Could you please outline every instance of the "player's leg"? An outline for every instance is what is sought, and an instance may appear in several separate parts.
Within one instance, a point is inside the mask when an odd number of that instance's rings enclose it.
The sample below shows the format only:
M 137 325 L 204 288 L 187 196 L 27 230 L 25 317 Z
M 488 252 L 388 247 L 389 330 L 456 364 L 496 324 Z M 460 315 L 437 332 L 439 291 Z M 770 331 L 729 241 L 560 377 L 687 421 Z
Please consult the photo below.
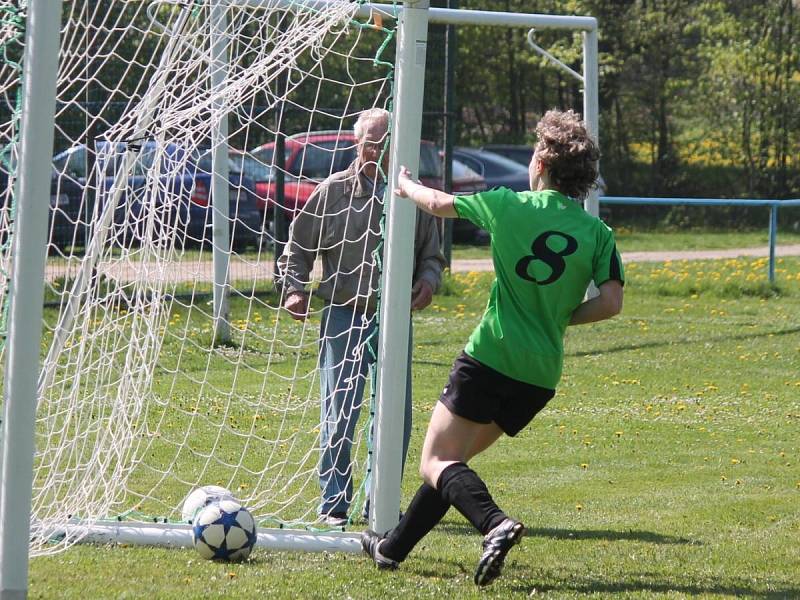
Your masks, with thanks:
M 489 447 L 505 432 L 512 436 L 519 432 L 552 396 L 552 390 L 545 390 L 541 398 L 530 396 L 533 387 L 508 379 L 463 354 L 455 363 L 448 383 L 431 419 L 424 444 L 421 471 L 426 483 L 421 486 L 401 523 L 382 540 L 374 532 L 366 532 L 362 541 L 365 550 L 381 568 L 395 568 L 414 546 L 445 514 L 452 502 L 484 536 L 484 549 L 475 576 L 475 582 L 481 586 L 489 583 L 499 576 L 507 551 L 521 539 L 524 529 L 522 524 L 506 517 L 493 500 L 482 480 L 465 464 L 469 459 Z
M 490 415 L 480 412 L 465 410 L 473 419 L 463 418 L 453 414 L 442 402 L 453 405 L 452 398 L 463 394 L 463 390 L 472 388 L 475 375 L 479 375 L 473 361 L 462 355 L 455 362 L 439 403 L 435 407 L 427 432 L 422 454 L 421 469 L 425 483 L 420 487 L 399 524 L 387 534 L 384 541 L 374 532 L 366 531 L 362 539 L 365 552 L 371 556 L 379 567 L 396 567 L 422 538 L 444 517 L 451 503 L 444 499 L 435 484 L 438 474 L 432 479 L 425 474 L 432 467 L 442 469 L 451 463 L 460 463 L 489 446 L 499 437 L 502 431 L 493 424 Z M 448 461 L 440 465 L 440 460 Z
M 456 416 L 458 420 L 454 425 L 451 419 L 454 415 L 441 403 L 437 403 L 428 430 L 423 450 L 422 466 L 431 463 L 431 455 L 439 455 L 453 457 L 452 463 L 466 460 L 495 441 L 503 432 L 493 424 L 478 424 Z M 450 506 L 450 502 L 446 501 L 423 473 L 423 478 L 427 480 L 418 489 L 399 524 L 388 533 L 385 540 L 375 549 L 381 558 L 396 563 L 388 568 L 393 568 L 405 559 L 417 543 L 444 517 Z M 450 433 L 442 437 L 441 432 L 451 425 Z M 377 565 L 382 566 L 380 561 L 376 560 Z M 367 538 L 375 537 L 367 533 Z M 368 551 L 374 558 L 375 554 Z
M 432 419 L 423 449 L 421 471 L 427 483 L 435 486 L 444 501 L 453 505 L 484 535 L 483 550 L 475 575 L 475 583 L 483 586 L 499 576 L 507 553 L 521 538 L 524 532 L 523 524 L 510 518 L 498 507 L 481 478 L 466 464 L 469 459 L 489 447 L 504 433 L 512 437 L 524 428 L 553 395 L 554 390 L 546 390 L 508 378 L 463 354 L 459 359 Z
M 475 450 L 482 450 L 488 447 L 502 435 L 502 430 L 494 423 L 477 423 L 454 413 L 441 401 L 434 410 L 423 447 L 420 471 L 426 483 L 436 488 L 444 499 L 454 506 L 484 535 L 506 518 L 505 514 L 497 507 L 483 481 L 466 463 Z
M 473 579 L 478 586 L 490 583 L 500 575 L 506 555 L 511 548 L 520 541 L 524 533 L 524 524 L 508 517 L 495 502 L 481 477 L 466 464 L 468 457 L 483 450 L 492 444 L 502 432 L 497 424 L 481 425 L 475 424 L 450 412 L 442 403 L 434 428 L 430 428 L 423 454 L 422 472 L 426 481 L 437 481 L 436 487 L 444 501 L 456 507 L 463 516 L 484 536 L 482 553 Z M 457 436 L 466 441 L 453 444 L 453 439 Z

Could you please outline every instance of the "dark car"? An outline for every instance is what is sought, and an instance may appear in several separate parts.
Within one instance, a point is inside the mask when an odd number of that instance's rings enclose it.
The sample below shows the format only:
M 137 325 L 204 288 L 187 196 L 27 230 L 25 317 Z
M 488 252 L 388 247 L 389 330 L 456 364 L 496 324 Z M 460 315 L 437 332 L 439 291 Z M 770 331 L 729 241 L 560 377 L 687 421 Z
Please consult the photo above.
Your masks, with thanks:
M 483 176 L 489 188 L 500 187 L 506 187 L 517 192 L 530 190 L 529 173 L 527 168 L 510 159 L 495 153 L 471 148 L 459 147 L 453 150 L 453 156 L 465 164 L 473 170 Z
M 228 159 L 229 201 L 229 217 L 231 221 L 231 239 L 234 246 L 257 245 L 260 241 L 264 226 L 263 215 L 259 208 L 259 199 L 254 178 L 249 173 L 258 176 L 254 158 L 237 150 L 229 150 Z M 197 193 L 197 188 L 207 181 L 209 195 L 207 206 L 211 206 L 211 189 L 212 157 L 210 151 L 204 151 L 197 161 L 197 170 L 193 171 L 195 186 L 195 197 Z M 211 211 L 207 209 L 204 211 L 205 223 L 205 239 L 210 239 Z
M 463 195 L 477 193 L 488 189 L 486 179 L 458 159 L 454 158 L 452 162 L 452 194 L 457 195 Z M 488 233 L 467 219 L 453 218 L 453 242 L 484 245 L 489 243 L 490 237 Z
M 179 244 L 204 242 L 211 239 L 212 206 L 211 201 L 212 160 L 210 150 L 187 156 L 185 150 L 175 144 L 169 143 L 160 148 L 153 142 L 145 142 L 127 176 L 114 212 L 113 233 L 118 242 L 124 245 L 175 238 Z M 258 208 L 254 182 L 241 173 L 235 160 L 229 160 L 229 212 L 232 244 L 238 247 L 258 243 L 261 236 L 261 214 Z M 123 167 L 127 146 L 123 143 L 112 144 L 100 141 L 96 147 L 97 157 L 95 167 L 103 186 L 92 200 L 100 203 L 100 208 L 109 201 L 117 172 Z M 77 186 L 82 197 L 86 182 L 86 147 L 80 144 L 54 156 L 54 179 L 60 186 L 67 185 Z M 78 215 L 88 212 L 83 198 Z M 158 156 L 159 163 L 154 174 L 154 165 Z M 155 175 L 157 182 L 148 181 Z
M 534 152 L 533 146 L 525 145 L 501 144 L 489 144 L 481 147 L 480 149 L 495 153 L 510 159 L 513 161 L 526 167 L 529 165 Z
M 51 251 L 82 244 L 85 228 L 79 224 L 83 217 L 81 211 L 82 187 L 75 182 L 67 179 L 62 180 L 54 176 L 51 180 L 51 190 L 49 198 L 48 225 L 47 239 Z M 3 213 L 0 225 L 0 236 L 5 243 L 11 225 L 13 192 L 9 185 L 16 166 L 17 159 L 13 145 L 8 145 L 0 153 L 0 203 Z

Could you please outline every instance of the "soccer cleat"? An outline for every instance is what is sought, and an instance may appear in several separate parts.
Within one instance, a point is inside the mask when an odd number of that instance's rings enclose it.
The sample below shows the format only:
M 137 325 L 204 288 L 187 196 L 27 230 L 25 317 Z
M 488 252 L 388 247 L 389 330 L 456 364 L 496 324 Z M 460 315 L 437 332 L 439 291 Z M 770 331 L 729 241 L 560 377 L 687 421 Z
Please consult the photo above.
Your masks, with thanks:
M 483 544 L 483 552 L 477 567 L 474 578 L 475 585 L 486 586 L 500 576 L 506 555 L 513 546 L 519 543 L 524 533 L 525 529 L 522 523 L 507 518 L 484 537 Z
M 394 570 L 398 568 L 400 563 L 381 554 L 379 548 L 384 538 L 372 530 L 367 529 L 361 533 L 361 546 L 364 553 L 368 555 L 379 569 Z
M 343 527 L 349 524 L 349 520 L 347 514 L 343 512 L 331 512 L 323 516 L 323 523 L 330 527 Z

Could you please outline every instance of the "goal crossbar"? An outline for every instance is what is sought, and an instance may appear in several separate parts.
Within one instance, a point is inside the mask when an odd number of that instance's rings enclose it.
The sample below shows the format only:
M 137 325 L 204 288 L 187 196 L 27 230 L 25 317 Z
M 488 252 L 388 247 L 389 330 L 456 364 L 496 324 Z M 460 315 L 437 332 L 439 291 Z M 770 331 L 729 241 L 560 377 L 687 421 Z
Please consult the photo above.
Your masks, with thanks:
M 483 11 L 479 10 L 426 7 L 426 3 L 418 0 L 395 5 L 376 3 L 361 3 L 353 16 L 360 18 L 368 18 L 374 13 L 380 13 L 383 17 L 398 18 L 409 8 L 425 8 L 428 12 L 428 22 L 435 24 L 460 25 L 477 25 L 507 27 L 534 27 L 542 29 L 567 29 L 583 31 L 593 31 L 597 29 L 597 21 L 594 17 L 578 16 L 551 15 L 532 13 L 516 13 L 500 11 Z M 229 6 L 255 8 L 281 6 L 299 11 L 308 10 L 322 11 L 331 3 L 327 0 L 228 0 Z M 161 0 L 165 3 L 177 4 L 179 0 Z

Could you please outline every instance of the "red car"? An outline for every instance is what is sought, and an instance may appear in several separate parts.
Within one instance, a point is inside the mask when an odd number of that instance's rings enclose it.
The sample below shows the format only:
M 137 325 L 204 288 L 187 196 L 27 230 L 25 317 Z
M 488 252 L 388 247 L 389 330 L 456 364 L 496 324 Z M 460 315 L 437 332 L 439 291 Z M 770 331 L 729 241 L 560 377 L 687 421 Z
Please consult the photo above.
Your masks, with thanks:
M 289 219 L 304 206 L 311 194 L 320 182 L 334 172 L 345 170 L 356 157 L 357 142 L 352 130 L 328 131 L 296 134 L 285 139 L 285 149 L 284 208 Z M 262 211 L 273 208 L 276 195 L 274 150 L 275 142 L 270 142 L 253 150 L 250 154 L 263 164 L 272 166 L 262 170 L 264 177 L 256 179 L 256 192 L 260 198 L 259 206 Z M 420 158 L 420 179 L 425 184 L 442 190 L 442 167 L 438 149 L 432 142 L 423 141 L 421 145 Z
M 284 208 L 290 221 L 303 207 L 318 184 L 332 173 L 346 169 L 356 157 L 357 142 L 352 130 L 301 133 L 285 138 Z M 270 142 L 255 149 L 248 155 L 263 168 L 248 170 L 248 175 L 255 179 L 256 192 L 259 197 L 258 204 L 260 210 L 272 212 L 275 203 L 276 193 L 274 151 L 275 143 Z M 433 142 L 422 140 L 420 147 L 419 175 L 421 182 L 430 187 L 443 190 L 443 176 L 442 153 Z M 459 161 L 453 160 L 452 194 L 466 194 L 484 190 L 488 187 L 483 177 Z M 455 240 L 470 243 L 484 243 L 489 236 L 464 219 L 456 219 L 453 231 Z M 266 222 L 272 221 L 268 214 Z

